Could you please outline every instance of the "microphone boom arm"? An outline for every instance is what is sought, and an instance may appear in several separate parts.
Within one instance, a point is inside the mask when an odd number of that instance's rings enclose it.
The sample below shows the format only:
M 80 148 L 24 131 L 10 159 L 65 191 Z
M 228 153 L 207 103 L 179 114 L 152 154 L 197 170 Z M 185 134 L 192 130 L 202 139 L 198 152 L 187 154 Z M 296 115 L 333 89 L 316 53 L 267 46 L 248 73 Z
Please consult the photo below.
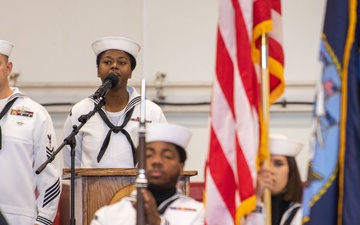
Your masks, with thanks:
M 73 138 L 77 135 L 80 130 L 85 124 L 96 112 L 100 110 L 105 103 L 105 98 L 102 98 L 99 103 L 95 105 L 94 109 L 87 114 L 81 115 L 78 119 L 78 120 L 80 123 L 78 126 L 74 125 L 73 130 L 64 140 L 62 144 L 56 149 L 40 167 L 36 170 L 36 174 L 40 174 L 45 168 L 46 166 L 54 160 L 56 155 L 60 152 L 65 145 L 70 144 Z
M 48 158 L 36 171 L 37 172 L 34 173 L 39 174 L 46 168 L 46 166 L 54 160 L 56 155 L 62 150 L 65 145 L 70 145 L 71 149 L 70 156 L 71 154 L 71 170 L 70 185 L 71 189 L 70 191 L 71 199 L 70 197 L 71 202 L 70 207 L 70 223 L 71 225 L 75 225 L 76 224 L 75 217 L 75 147 L 76 143 L 75 138 L 79 131 L 85 124 L 94 114 L 100 110 L 105 103 L 105 98 L 101 98 L 99 102 L 100 103 L 95 104 L 95 105 L 94 109 L 87 114 L 83 115 L 82 115 L 77 119 L 80 123 L 78 126 L 76 125 L 73 126 L 73 131 L 65 138 L 63 142 Z

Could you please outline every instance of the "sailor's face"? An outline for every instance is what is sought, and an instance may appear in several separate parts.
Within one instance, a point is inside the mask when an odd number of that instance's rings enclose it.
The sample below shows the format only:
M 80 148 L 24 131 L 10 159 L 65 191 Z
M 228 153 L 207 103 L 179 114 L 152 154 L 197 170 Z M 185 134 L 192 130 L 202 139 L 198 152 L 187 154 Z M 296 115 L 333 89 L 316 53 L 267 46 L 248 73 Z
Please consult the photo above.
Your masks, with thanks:
M 132 74 L 131 66 L 130 57 L 126 52 L 119 50 L 108 50 L 103 53 L 102 54 L 99 62 L 98 69 L 98 77 L 103 81 L 108 74 L 114 74 L 118 76 L 119 80 L 119 82 L 115 89 L 118 88 L 123 87 L 127 85 L 127 81 L 131 78 Z
M 274 181 L 273 187 L 271 190 L 272 195 L 273 194 L 278 194 L 284 192 L 288 181 L 289 171 L 289 165 L 285 156 L 277 155 L 271 155 L 271 167 L 273 174 Z
M 180 174 L 183 170 L 184 164 L 180 162 L 179 155 L 175 145 L 170 143 L 164 142 L 152 142 L 146 144 L 146 172 L 149 186 L 153 188 L 160 189 L 165 189 L 172 188 L 176 187 L 177 182 Z
M 1 54 L 0 55 L 0 79 L 1 85 L 8 82 L 8 77 L 10 74 L 12 70 L 12 63 L 7 60 L 9 59 L 5 56 Z

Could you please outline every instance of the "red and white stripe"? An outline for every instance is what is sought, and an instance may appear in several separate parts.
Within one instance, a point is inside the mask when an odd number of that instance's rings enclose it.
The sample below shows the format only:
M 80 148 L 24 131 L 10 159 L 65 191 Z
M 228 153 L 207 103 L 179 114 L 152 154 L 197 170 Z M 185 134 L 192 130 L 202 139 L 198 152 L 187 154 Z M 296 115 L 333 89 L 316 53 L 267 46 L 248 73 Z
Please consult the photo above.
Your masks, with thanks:
M 258 117 L 259 85 L 251 53 L 251 47 L 253 23 L 253 0 L 220 0 L 220 13 L 218 31 L 216 66 L 216 74 L 212 90 L 210 124 L 210 139 L 209 152 L 206 164 L 205 186 L 206 192 L 205 200 L 206 208 L 206 225 L 224 225 L 237 224 L 236 212 L 247 199 L 254 196 L 254 186 L 256 178 L 256 160 L 259 143 L 259 121 Z
M 205 174 L 206 190 L 205 200 L 206 208 L 206 225 L 240 224 L 240 217 L 249 212 L 255 207 L 254 190 L 257 172 L 256 158 L 259 154 L 260 161 L 268 154 L 266 149 L 258 153 L 260 136 L 259 107 L 259 82 L 255 69 L 260 60 L 258 40 L 262 33 L 268 33 L 269 41 L 269 64 L 270 86 L 270 98 L 271 104 L 282 95 L 285 86 L 283 74 L 284 58 L 282 43 L 281 0 L 219 0 L 219 16 L 216 65 L 216 75 L 213 83 L 210 122 L 210 142 Z
M 268 33 L 269 47 L 269 62 L 270 84 L 270 102 L 273 103 L 281 96 L 284 91 L 285 87 L 284 74 L 284 60 L 283 43 L 282 20 L 281 4 L 281 0 L 272 0 L 271 9 L 272 30 Z

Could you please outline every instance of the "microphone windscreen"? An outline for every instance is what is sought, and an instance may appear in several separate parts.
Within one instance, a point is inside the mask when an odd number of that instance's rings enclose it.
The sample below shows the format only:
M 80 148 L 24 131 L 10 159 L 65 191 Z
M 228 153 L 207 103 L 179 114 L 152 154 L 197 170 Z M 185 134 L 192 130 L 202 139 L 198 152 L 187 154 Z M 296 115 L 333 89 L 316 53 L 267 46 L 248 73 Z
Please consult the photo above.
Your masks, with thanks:
M 109 74 L 105 77 L 104 81 L 109 80 L 110 80 L 112 85 L 111 84 L 111 88 L 114 88 L 119 83 L 119 79 L 117 75 L 115 74 Z

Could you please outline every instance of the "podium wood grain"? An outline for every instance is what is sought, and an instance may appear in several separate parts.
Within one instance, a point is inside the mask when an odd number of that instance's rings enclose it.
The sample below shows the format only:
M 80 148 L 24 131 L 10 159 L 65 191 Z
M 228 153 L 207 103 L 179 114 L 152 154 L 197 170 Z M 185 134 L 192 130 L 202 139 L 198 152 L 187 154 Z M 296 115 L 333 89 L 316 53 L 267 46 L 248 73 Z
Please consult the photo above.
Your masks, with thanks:
M 119 199 L 119 194 L 126 188 L 130 191 L 133 187 L 129 188 L 129 186 L 134 185 L 137 173 L 137 169 L 104 168 L 90 169 L 80 168 L 75 170 L 75 217 L 77 225 L 89 225 L 97 209 L 112 202 L 115 198 Z M 184 171 L 179 178 L 178 184 L 178 188 L 182 190 L 186 195 L 190 195 L 190 177 L 198 174 L 197 171 Z M 70 179 L 71 176 L 70 169 L 65 168 L 63 172 L 63 179 Z M 128 193 L 127 189 L 124 193 Z M 66 221 L 63 217 L 62 221 Z M 70 222 L 70 218 L 66 220 Z M 70 204 L 69 209 L 70 211 Z

